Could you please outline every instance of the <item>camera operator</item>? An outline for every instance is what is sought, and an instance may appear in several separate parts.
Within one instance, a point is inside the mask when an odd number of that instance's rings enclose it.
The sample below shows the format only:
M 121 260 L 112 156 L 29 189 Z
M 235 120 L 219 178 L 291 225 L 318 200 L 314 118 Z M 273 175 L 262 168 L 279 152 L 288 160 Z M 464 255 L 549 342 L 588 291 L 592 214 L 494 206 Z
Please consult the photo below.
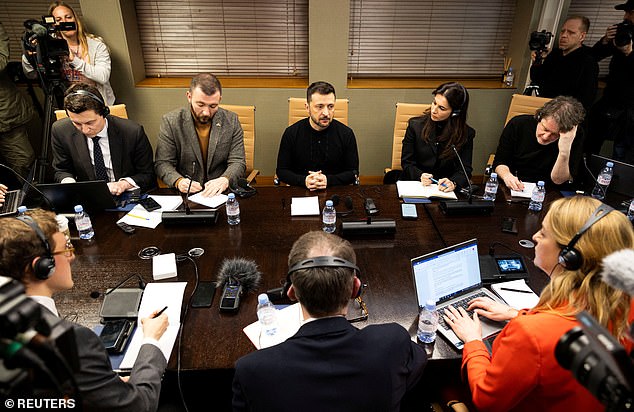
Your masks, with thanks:
M 624 10 L 624 22 L 608 27 L 605 35 L 593 46 L 592 50 L 597 60 L 612 56 L 605 88 L 602 98 L 594 106 L 589 117 L 590 134 L 586 141 L 587 153 L 599 153 L 603 142 L 606 138 L 614 140 L 613 158 L 630 164 L 634 164 L 634 98 L 634 57 L 632 40 L 634 33 L 634 0 L 629 0 L 625 3 L 615 6 L 615 10 Z
M 82 22 L 71 7 L 62 1 L 54 1 L 49 8 L 48 13 L 53 16 L 56 24 L 74 22 L 77 26 L 72 30 L 57 31 L 57 35 L 67 41 L 69 54 L 63 58 L 62 69 L 64 78 L 71 83 L 83 82 L 94 85 L 103 97 L 107 105 L 112 105 L 115 101 L 115 96 L 109 81 L 111 70 L 111 61 L 108 48 L 101 38 L 86 32 Z M 22 62 L 25 73 L 31 78 L 35 77 L 34 68 L 23 54 Z
M 558 47 L 550 51 L 542 62 L 537 55 L 538 51 L 533 51 L 531 55 L 533 62 L 530 72 L 532 82 L 539 87 L 539 96 L 552 98 L 562 95 L 575 97 L 588 110 L 594 101 L 596 95 L 598 79 L 598 65 L 591 52 L 591 48 L 583 44 L 591 22 L 585 16 L 573 16 L 566 19 L 560 31 L 558 42 Z

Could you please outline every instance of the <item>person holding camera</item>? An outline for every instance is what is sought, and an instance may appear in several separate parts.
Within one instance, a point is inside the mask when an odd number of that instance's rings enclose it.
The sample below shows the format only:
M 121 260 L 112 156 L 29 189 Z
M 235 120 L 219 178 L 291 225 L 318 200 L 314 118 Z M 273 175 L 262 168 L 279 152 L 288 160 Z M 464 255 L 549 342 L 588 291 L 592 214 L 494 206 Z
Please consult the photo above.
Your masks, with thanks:
M 144 338 L 139 354 L 128 378 L 120 378 L 113 370 L 108 354 L 99 337 L 91 330 L 83 326 L 60 318 L 53 294 L 71 289 L 74 284 L 71 271 L 71 263 L 75 260 L 74 250 L 66 244 L 65 235 L 59 230 L 54 213 L 34 208 L 21 218 L 7 217 L 0 219 L 0 273 L 21 282 L 24 286 L 26 295 L 41 305 L 43 319 L 51 326 L 61 322 L 73 330 L 75 338 L 78 368 L 73 373 L 81 401 L 80 411 L 156 411 L 158 407 L 162 375 L 168 363 L 158 345 L 158 341 L 167 329 L 169 319 L 165 313 L 157 316 L 158 310 L 149 317 L 141 320 Z
M 624 11 L 624 22 L 608 27 L 605 35 L 594 45 L 592 50 L 597 60 L 612 56 L 603 96 L 594 106 L 589 116 L 590 136 L 586 145 L 588 153 L 599 153 L 605 138 L 614 139 L 613 158 L 634 165 L 634 98 L 634 58 L 633 47 L 634 25 L 634 0 L 629 0 L 625 3 L 615 6 L 615 9 Z
M 562 95 L 571 96 L 580 101 L 586 110 L 590 108 L 596 96 L 598 81 L 598 64 L 592 55 L 591 48 L 583 44 L 590 25 L 589 19 L 584 16 L 570 16 L 564 23 L 560 31 L 558 42 L 558 47 L 553 49 L 542 62 L 538 59 L 535 51 L 531 54 L 533 62 L 530 70 L 531 82 L 539 87 L 539 96 L 550 98 Z
M 473 141 L 475 137 L 475 130 L 466 124 L 466 120 L 469 101 L 469 96 L 466 88 L 459 83 L 450 82 L 439 85 L 432 93 L 433 97 L 431 108 L 421 115 L 410 119 L 404 136 L 401 159 L 403 180 L 420 180 L 425 187 L 432 183 L 432 179 L 437 180 L 439 190 L 446 192 L 454 191 L 458 187 L 468 187 L 468 182 L 472 169 L 472 163 Z M 454 151 L 456 150 L 462 161 L 469 176 L 465 176 Z
M 79 82 L 88 83 L 96 87 L 99 91 L 107 105 L 113 105 L 115 101 L 115 95 L 109 81 L 111 72 L 111 60 L 108 47 L 101 38 L 87 32 L 71 6 L 60 0 L 52 2 L 48 10 L 48 14 L 53 16 L 56 24 L 65 23 L 75 23 L 74 29 L 57 31 L 58 36 L 67 41 L 69 54 L 63 59 L 62 68 L 65 79 L 70 83 L 75 83 Z M 35 77 L 34 68 L 23 54 L 22 63 L 25 73 L 30 77 Z
M 634 230 L 626 216 L 591 197 L 576 196 L 557 200 L 551 204 L 540 229 L 532 238 L 536 243 L 534 264 L 550 276 L 550 281 L 541 294 L 539 302 L 534 308 L 517 310 L 487 298 L 477 298 L 470 302 L 468 310 L 475 310 L 471 319 L 462 307 L 457 310 L 452 307 L 445 311 L 444 318 L 459 338 L 465 342 L 462 359 L 466 371 L 474 405 L 480 410 L 519 411 L 596 411 L 605 409 L 588 390 L 581 385 L 570 372 L 559 365 L 555 357 L 555 347 L 563 335 L 578 324 L 574 316 L 585 310 L 625 345 L 628 350 L 632 349 L 631 342 L 626 341 L 628 322 L 632 319 L 631 296 L 604 283 L 601 278 L 602 259 L 614 252 L 634 247 Z M 510 320 L 495 340 L 490 354 L 481 339 L 480 316 L 499 321 Z

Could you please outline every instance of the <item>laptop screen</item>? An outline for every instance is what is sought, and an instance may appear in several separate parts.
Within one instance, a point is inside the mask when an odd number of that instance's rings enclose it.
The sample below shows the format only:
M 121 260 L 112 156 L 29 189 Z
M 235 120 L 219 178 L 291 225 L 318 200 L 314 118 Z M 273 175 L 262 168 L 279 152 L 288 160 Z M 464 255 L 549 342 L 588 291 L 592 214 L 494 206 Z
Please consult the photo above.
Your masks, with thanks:
M 590 158 L 590 168 L 593 174 L 593 178 L 594 180 L 609 160 L 614 163 L 612 180 L 608 190 L 623 195 L 630 197 L 634 197 L 634 186 L 632 183 L 634 180 L 634 165 L 629 164 L 618 161 L 594 154 Z
M 471 240 L 415 258 L 411 260 L 414 281 L 419 307 L 423 306 L 427 300 L 434 300 L 438 304 L 450 299 L 461 293 L 480 286 L 481 282 L 478 254 L 477 239 Z

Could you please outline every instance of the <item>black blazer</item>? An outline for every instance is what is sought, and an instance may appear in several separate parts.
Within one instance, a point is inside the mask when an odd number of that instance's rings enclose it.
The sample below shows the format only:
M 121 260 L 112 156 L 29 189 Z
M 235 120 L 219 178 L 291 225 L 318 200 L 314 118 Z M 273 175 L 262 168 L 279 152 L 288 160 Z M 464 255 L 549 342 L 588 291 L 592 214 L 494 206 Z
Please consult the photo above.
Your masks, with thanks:
M 412 341 L 408 333 L 402 326 L 395 324 L 370 325 L 360 330 L 355 328 L 344 317 L 331 317 L 312 321 L 303 325 L 296 334 L 281 344 L 254 352 L 237 361 L 233 384 L 233 411 L 298 411 L 306 412 L 319 411 L 360 411 L 398 411 L 403 395 L 416 384 L 423 372 L 427 357 L 424 349 Z
M 154 173 L 152 148 L 142 126 L 131 120 L 108 115 L 108 137 L 113 169 L 116 180 L 127 177 L 132 178 L 144 193 L 156 186 L 156 178 Z M 71 177 L 79 181 L 85 181 L 96 180 L 93 164 L 92 164 L 85 135 L 78 130 L 68 118 L 56 121 L 52 127 L 52 137 L 53 167 L 55 171 L 55 181 L 59 182 L 66 177 Z
M 426 122 L 430 120 L 428 116 L 410 118 L 403 141 L 401 163 L 403 171 L 401 180 L 420 180 L 422 173 L 430 173 L 437 179 L 448 178 L 459 186 L 464 187 L 468 186 L 467 180 L 455 155 L 442 159 L 438 158 L 444 149 L 444 142 L 436 141 L 436 131 L 432 130 L 431 140 L 427 144 L 422 137 L 422 131 Z M 472 171 L 472 163 L 473 141 L 475 137 L 475 130 L 467 125 L 468 130 L 467 141 L 458 151 L 470 179 Z

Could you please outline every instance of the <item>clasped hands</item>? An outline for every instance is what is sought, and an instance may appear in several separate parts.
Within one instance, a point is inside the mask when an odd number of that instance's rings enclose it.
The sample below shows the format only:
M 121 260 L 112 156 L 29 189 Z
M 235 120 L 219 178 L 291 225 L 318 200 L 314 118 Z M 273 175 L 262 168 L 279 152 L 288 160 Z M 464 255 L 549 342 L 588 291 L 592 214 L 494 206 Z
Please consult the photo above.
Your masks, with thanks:
M 423 186 L 428 186 L 432 184 L 437 182 L 438 188 L 441 192 L 453 192 L 456 188 L 455 184 L 447 178 L 442 178 L 436 181 L 435 178 L 433 181 L 433 175 L 428 173 L 422 173 L 421 178 L 421 182 Z
M 309 173 L 305 179 L 305 184 L 306 188 L 312 191 L 316 190 L 325 189 L 327 188 L 327 177 L 320 171 L 309 171 Z
M 458 338 L 464 342 L 482 339 L 482 329 L 480 324 L 479 315 L 495 321 L 503 321 L 512 319 L 518 315 L 518 311 L 510 306 L 504 304 L 485 297 L 479 297 L 469 302 L 468 310 L 473 310 L 473 318 L 469 317 L 466 311 L 461 306 L 457 309 L 452 306 L 448 306 L 442 315 L 445 321 L 452 329 Z
M 224 192 L 229 186 L 229 181 L 226 177 L 222 176 L 221 177 L 207 181 L 204 186 L 199 183 L 188 178 L 184 178 L 179 181 L 177 185 L 178 190 L 182 193 L 187 193 L 189 188 L 189 193 L 194 193 L 201 192 L 201 195 L 205 197 L 211 197 Z M 191 189 L 190 186 L 190 181 L 191 183 Z

